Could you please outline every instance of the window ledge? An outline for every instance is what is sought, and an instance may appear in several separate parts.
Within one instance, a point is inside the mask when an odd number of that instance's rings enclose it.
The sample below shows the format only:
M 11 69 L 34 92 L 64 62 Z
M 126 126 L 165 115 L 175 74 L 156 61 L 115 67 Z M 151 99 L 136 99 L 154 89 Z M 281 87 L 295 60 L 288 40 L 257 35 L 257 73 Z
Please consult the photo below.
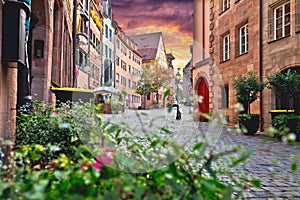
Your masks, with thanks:
M 240 57 L 249 53 L 247 52 L 249 51 L 245 52 L 241 54 L 239 54 L 236 56 L 234 57 L 236 58 Z
M 286 36 L 276 39 L 274 39 L 268 42 L 267 44 L 270 44 L 283 39 L 290 37 L 292 35 L 286 35 Z
M 229 10 L 230 7 L 220 12 L 219 15 L 220 16 L 228 10 Z
M 226 61 L 230 61 L 230 57 L 229 59 L 220 61 L 220 65 L 222 63 L 228 62 Z

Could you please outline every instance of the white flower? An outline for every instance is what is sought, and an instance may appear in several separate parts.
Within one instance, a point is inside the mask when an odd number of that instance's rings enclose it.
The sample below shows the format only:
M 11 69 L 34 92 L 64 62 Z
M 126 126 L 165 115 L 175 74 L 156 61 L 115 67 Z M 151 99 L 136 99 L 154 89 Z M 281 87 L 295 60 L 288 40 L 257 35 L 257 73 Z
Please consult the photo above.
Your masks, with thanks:
M 234 105 L 234 109 L 239 112 L 245 111 L 244 110 L 244 108 L 242 104 L 240 103 L 238 103 Z
M 70 124 L 68 123 L 63 123 L 59 124 L 58 128 L 62 128 L 61 129 L 65 128 L 69 128 L 70 126 Z
M 200 103 L 204 103 L 203 102 L 204 97 L 203 96 L 199 96 L 198 98 L 198 102 Z
M 287 136 L 287 140 L 290 141 L 295 141 L 296 139 L 296 134 L 294 133 L 289 133 Z

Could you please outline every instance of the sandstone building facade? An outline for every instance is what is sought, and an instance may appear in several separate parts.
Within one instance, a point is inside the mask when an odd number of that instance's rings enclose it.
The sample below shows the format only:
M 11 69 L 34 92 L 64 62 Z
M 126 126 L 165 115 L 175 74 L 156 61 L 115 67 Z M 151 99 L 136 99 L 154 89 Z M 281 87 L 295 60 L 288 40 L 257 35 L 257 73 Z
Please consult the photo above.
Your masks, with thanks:
M 229 124 L 236 124 L 238 114 L 233 107 L 237 102 L 232 82 L 234 75 L 245 74 L 249 71 L 255 71 L 261 81 L 266 81 L 268 76 L 291 69 L 293 69 L 299 72 L 299 50 L 300 4 L 298 1 L 284 0 L 271 0 L 265 1 L 261 0 L 257 1 L 253 0 L 195 0 L 194 23 L 193 66 L 193 89 L 195 94 L 204 96 L 204 100 L 209 95 L 209 112 L 213 112 L 217 106 L 222 113 L 228 117 Z M 261 130 L 263 130 L 271 125 L 271 116 L 269 111 L 273 109 L 283 109 L 282 104 L 283 99 L 278 99 L 270 89 L 265 88 L 260 98 L 251 105 L 251 113 L 256 113 L 261 114 Z M 298 97 L 290 100 L 291 104 L 290 109 L 294 109 L 296 114 L 299 114 L 300 101 Z M 215 95 L 212 88 L 219 79 L 224 83 L 219 83 L 222 88 L 221 96 Z M 204 79 L 208 92 L 202 95 L 199 85 Z M 196 105 L 201 110 L 200 105 Z

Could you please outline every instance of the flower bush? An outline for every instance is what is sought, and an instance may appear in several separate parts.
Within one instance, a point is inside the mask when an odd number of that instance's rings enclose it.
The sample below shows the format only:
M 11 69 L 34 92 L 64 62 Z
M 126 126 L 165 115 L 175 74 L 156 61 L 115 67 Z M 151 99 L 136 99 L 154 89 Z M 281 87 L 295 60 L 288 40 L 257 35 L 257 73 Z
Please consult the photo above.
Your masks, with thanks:
M 46 162 L 58 157 L 62 153 L 66 155 L 70 158 L 75 159 L 74 155 L 75 149 L 83 142 L 79 139 L 79 135 L 90 130 L 89 129 L 94 126 L 94 121 L 91 117 L 92 107 L 85 103 L 73 103 L 73 106 L 69 103 L 60 103 L 60 107 L 54 108 L 50 105 L 42 105 L 41 103 L 35 102 L 34 111 L 28 114 L 24 114 L 18 117 L 17 122 L 17 126 L 15 136 L 15 142 L 16 146 L 24 145 L 37 144 L 42 145 L 45 149 L 41 161 Z
M 131 132 L 109 121 L 103 121 L 103 116 L 96 113 L 90 113 L 90 106 L 74 104 L 70 108 L 68 104 L 56 109 L 48 106 L 36 104 L 35 112 L 21 117 L 16 135 L 16 143 L 11 154 L 10 162 L 6 165 L 0 162 L 0 188 L 0 199 L 128 199 L 234 199 L 243 198 L 243 191 L 251 185 L 260 187 L 260 181 L 256 179 L 249 179 L 247 176 L 232 170 L 238 165 L 244 162 L 254 151 L 245 151 L 239 146 L 229 147 L 222 151 L 211 149 L 207 143 L 201 142 L 195 144 L 187 151 L 182 151 L 181 155 L 171 163 L 167 164 L 156 170 L 135 173 L 118 170 L 113 167 L 120 159 L 117 149 L 113 149 L 101 143 L 90 144 L 84 137 L 88 136 L 91 141 L 95 142 L 99 134 L 111 144 L 123 144 L 121 151 L 141 152 L 147 157 L 149 152 L 142 149 L 141 144 L 130 137 Z M 154 137 L 147 137 L 143 139 L 150 145 L 146 148 L 160 150 L 159 147 L 167 144 L 164 140 Z M 11 144 L 2 142 L 0 146 Z M 174 145 L 174 151 L 178 150 L 178 146 Z M 123 131 L 130 135 L 122 135 Z

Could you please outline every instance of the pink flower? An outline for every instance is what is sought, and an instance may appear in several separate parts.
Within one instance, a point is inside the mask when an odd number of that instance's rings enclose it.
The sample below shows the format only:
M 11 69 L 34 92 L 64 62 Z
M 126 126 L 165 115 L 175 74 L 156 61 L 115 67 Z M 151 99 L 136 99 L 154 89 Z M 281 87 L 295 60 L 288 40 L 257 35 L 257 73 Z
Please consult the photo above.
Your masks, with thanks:
M 88 164 L 81 164 L 80 169 L 81 170 L 83 171 L 88 169 L 90 165 Z
M 54 111 L 55 116 L 56 115 L 59 115 L 59 112 L 58 111 Z
M 118 190 L 118 193 L 121 194 L 123 193 L 123 188 L 121 186 Z
M 68 106 L 66 106 L 66 110 L 69 111 L 71 108 Z
M 93 166 L 93 167 L 98 170 L 101 170 L 102 166 L 100 163 L 95 163 L 91 165 Z
M 14 151 L 18 149 L 18 147 L 16 146 L 11 146 L 11 150 Z
M 49 163 L 50 168 L 54 168 L 56 166 L 56 162 L 54 161 L 53 161 Z
M 97 163 L 99 163 L 103 165 L 108 165 L 112 163 L 112 160 L 109 156 L 105 155 L 103 156 L 97 156 L 96 159 Z
M 106 147 L 105 152 L 109 152 L 113 153 L 114 151 L 115 150 L 111 148 L 107 148 Z

